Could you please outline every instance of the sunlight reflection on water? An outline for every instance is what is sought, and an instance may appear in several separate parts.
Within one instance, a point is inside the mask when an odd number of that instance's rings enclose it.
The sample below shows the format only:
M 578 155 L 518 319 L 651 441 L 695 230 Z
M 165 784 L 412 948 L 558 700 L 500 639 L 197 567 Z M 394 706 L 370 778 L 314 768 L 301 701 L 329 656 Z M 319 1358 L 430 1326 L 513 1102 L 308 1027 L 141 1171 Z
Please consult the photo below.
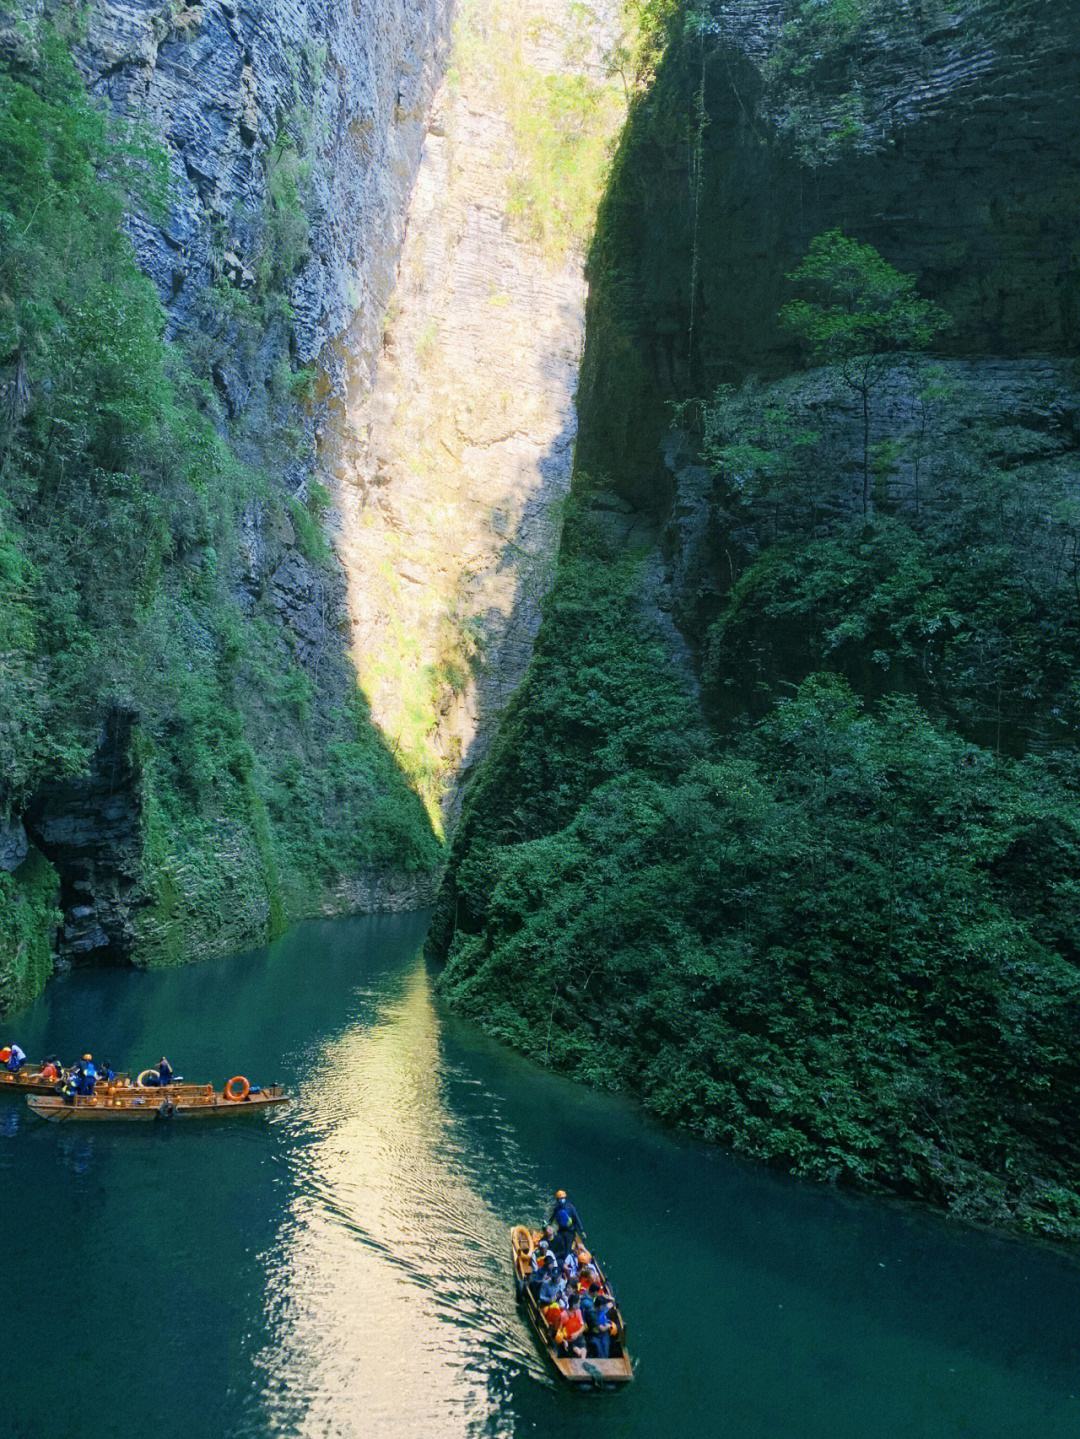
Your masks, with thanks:
M 507 1225 L 486 1203 L 478 1181 L 489 1157 L 457 1133 L 457 1121 L 442 1099 L 448 1076 L 426 967 L 420 960 L 408 975 L 399 995 L 383 1003 L 370 1026 L 352 1029 L 327 1043 L 299 1093 L 293 1123 L 297 1131 L 289 1156 L 294 1195 L 288 1220 L 264 1262 L 267 1273 L 267 1321 L 273 1338 L 255 1361 L 268 1378 L 264 1399 L 269 1418 L 299 1436 L 370 1436 L 383 1431 L 455 1439 L 463 1433 L 463 1414 L 473 1432 L 509 1436 L 515 1428 L 489 1378 L 503 1360 L 540 1370 L 538 1360 L 524 1349 L 506 1267 Z M 505 1125 L 497 1128 L 501 1169 L 514 1163 L 516 1148 Z M 303 1414 L 296 1414 L 296 1393 L 304 1394 Z

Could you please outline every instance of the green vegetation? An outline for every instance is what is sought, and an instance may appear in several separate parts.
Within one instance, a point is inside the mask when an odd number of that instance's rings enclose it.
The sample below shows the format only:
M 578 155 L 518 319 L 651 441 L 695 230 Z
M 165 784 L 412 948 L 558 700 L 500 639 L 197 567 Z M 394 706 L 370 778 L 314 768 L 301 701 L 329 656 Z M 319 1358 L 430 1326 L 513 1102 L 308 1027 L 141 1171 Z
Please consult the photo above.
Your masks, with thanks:
M 0 966 L 0 1014 L 25 1003 L 41 990 L 52 971 L 51 934 L 61 917 L 57 905 L 59 882 L 56 872 L 44 857 L 34 850 L 13 874 L 0 873 Z
M 627 0 L 622 32 L 602 50 L 596 38 L 608 28 L 607 19 L 586 2 L 571 5 L 566 24 L 556 30 L 543 21 L 536 21 L 511 0 L 467 0 L 458 16 L 451 79 L 493 89 L 509 123 L 513 145 L 509 213 L 522 233 L 556 263 L 584 247 L 590 236 L 631 87 L 640 84 L 656 56 L 666 15 L 673 9 L 672 0 Z M 556 72 L 537 61 L 537 50 L 561 51 L 567 65 Z
M 269 570 L 258 577 L 251 603 L 242 596 L 251 560 L 239 550 L 240 515 L 258 515 L 268 566 L 277 565 L 292 541 L 306 560 L 305 599 L 330 633 L 338 578 L 318 518 L 329 497 L 316 486 L 300 504 L 268 477 L 296 447 L 287 395 L 257 464 L 239 459 L 224 425 L 210 375 L 218 359 L 212 331 L 183 354 L 163 341 L 164 314 L 152 286 L 140 273 L 121 223 L 126 207 L 165 202 L 163 155 L 88 101 L 62 36 L 42 26 L 32 64 L 0 74 L 0 578 L 0 811 L 18 814 L 43 784 L 85 773 L 107 714 L 122 710 L 135 715 L 142 836 L 138 961 L 160 962 L 249 942 L 318 907 L 341 876 L 370 864 L 424 870 L 437 861 L 437 847 L 421 808 L 375 734 L 335 656 L 309 655 L 275 616 Z M 301 170 L 288 146 L 270 156 L 271 213 L 257 304 L 221 280 L 213 295 L 221 343 L 258 344 L 267 331 L 270 302 L 306 253 L 298 219 Z M 11 880 L 24 894 L 0 946 L 6 1003 L 41 985 L 52 913 L 42 900 L 40 867 Z
M 1070 1117 L 1080 1096 L 1072 1036 L 1080 1011 L 1080 770 L 1077 754 L 1080 583 L 1075 445 L 1059 418 L 1075 405 L 1075 378 L 1066 361 L 995 370 L 924 353 L 984 354 L 980 287 L 1003 280 L 996 223 L 965 197 L 964 288 L 954 285 L 940 218 L 911 228 L 910 253 L 935 262 L 916 279 L 903 265 L 905 229 L 888 226 L 889 259 L 867 242 L 884 204 L 868 168 L 851 190 L 838 146 L 834 189 L 820 179 L 823 153 L 813 137 L 798 169 L 783 120 L 763 139 L 778 81 L 703 43 L 683 11 L 651 92 L 634 105 L 595 240 L 577 472 L 557 578 L 529 675 L 467 797 L 432 935 L 446 997 L 493 1033 L 545 1063 L 594 1083 L 635 1093 L 656 1114 L 800 1175 L 924 1198 L 965 1219 L 1073 1241 L 1080 1236 L 1079 1152 Z M 800 8 L 816 125 L 843 89 L 846 56 L 881 7 L 835 4 Z M 1019 265 L 998 292 L 1005 354 L 1047 308 Z M 666 529 L 673 481 L 656 452 L 673 401 L 680 428 L 669 453 L 696 453 Z M 694 676 L 669 640 L 669 602 L 698 648 Z M 657 614 L 657 535 L 676 578 Z M 1035 275 L 1056 256 L 1051 239 L 1029 251 Z M 828 25 L 832 48 L 815 56 L 804 35 Z M 779 380 L 799 360 L 814 368 Z
M 967 1218 L 1068 1238 L 1080 1233 L 1080 1195 L 1056 1176 L 1075 1171 L 1076 1144 L 1057 1117 L 1077 1102 L 1080 1075 L 1069 1038 L 1080 1006 L 1080 815 L 1075 755 L 1010 760 L 979 747 L 931 719 L 914 699 L 891 696 L 867 707 L 837 675 L 812 676 L 758 725 L 723 739 L 705 724 L 641 611 L 634 560 L 577 510 L 530 675 L 467 802 L 433 939 L 450 957 L 440 986 L 457 1007 L 527 1053 L 594 1083 L 636 1091 L 656 1113 L 799 1174 L 921 1195 Z
M 812 296 L 789 302 L 781 312 L 782 321 L 807 345 L 814 363 L 835 365 L 845 384 L 858 396 L 862 413 L 862 514 L 869 513 L 871 494 L 870 440 L 873 399 L 896 368 L 915 352 L 927 350 L 947 324 L 947 316 L 938 305 L 917 296 L 914 279 L 897 271 L 873 247 L 854 241 L 837 229 L 816 237 L 803 261 L 789 278 Z

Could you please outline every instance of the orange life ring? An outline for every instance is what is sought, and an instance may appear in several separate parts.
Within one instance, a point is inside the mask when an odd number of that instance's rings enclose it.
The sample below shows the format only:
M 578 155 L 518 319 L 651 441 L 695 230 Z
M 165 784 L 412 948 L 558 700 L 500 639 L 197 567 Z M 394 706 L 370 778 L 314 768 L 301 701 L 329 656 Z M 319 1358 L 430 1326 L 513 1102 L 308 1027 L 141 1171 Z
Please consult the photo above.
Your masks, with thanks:
M 242 1102 L 248 1098 L 251 1088 L 250 1083 L 245 1076 L 237 1075 L 230 1079 L 223 1088 L 222 1095 L 223 1099 L 233 1102 Z M 240 1093 L 235 1092 L 235 1086 L 240 1086 Z

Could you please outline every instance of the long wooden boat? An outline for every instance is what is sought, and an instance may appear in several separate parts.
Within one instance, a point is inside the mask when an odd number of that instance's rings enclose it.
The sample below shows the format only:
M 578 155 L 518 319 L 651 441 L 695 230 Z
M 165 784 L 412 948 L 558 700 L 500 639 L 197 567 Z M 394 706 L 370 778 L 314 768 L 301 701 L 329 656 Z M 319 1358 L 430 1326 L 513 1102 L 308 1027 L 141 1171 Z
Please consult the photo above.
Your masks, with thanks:
M 233 1117 L 287 1104 L 290 1098 L 280 1086 L 275 1085 L 233 1100 L 211 1086 L 185 1085 L 165 1090 L 108 1087 L 89 1097 L 77 1096 L 70 1102 L 57 1095 L 27 1097 L 27 1103 L 32 1112 L 42 1118 L 54 1122 L 151 1122 L 175 1119 Z
M 619 1337 L 612 1345 L 612 1356 L 606 1359 L 588 1357 L 581 1359 L 560 1354 L 528 1281 L 531 1270 L 529 1256 L 538 1238 L 526 1225 L 515 1225 L 510 1230 L 511 1252 L 517 1296 L 532 1331 L 549 1362 L 563 1380 L 577 1387 L 603 1388 L 620 1386 L 630 1382 L 634 1378 L 632 1361 L 624 1343 L 625 1332 L 621 1314 L 616 1306 L 615 1313 L 619 1328 Z M 592 1262 L 604 1284 L 608 1286 L 594 1256 Z

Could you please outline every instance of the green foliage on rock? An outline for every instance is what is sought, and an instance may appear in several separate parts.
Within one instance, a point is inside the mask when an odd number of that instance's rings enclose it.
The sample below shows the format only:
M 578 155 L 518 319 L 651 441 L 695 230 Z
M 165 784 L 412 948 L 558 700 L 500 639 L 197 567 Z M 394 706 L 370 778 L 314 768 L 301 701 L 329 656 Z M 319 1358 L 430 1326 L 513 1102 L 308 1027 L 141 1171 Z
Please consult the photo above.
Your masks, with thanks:
M 52 971 L 51 934 L 61 917 L 58 908 L 59 880 L 55 870 L 41 854 L 33 850 L 14 873 L 0 873 L 0 1014 L 18 1006 L 34 997 L 44 985 Z
M 309 607 L 340 588 L 338 571 L 319 524 L 326 492 L 313 487 L 307 505 L 291 500 L 270 473 L 292 456 L 287 403 L 275 433 L 233 444 L 211 386 L 212 340 L 204 336 L 186 353 L 164 341 L 164 312 L 151 284 L 139 271 L 122 221 L 127 207 L 161 204 L 165 196 L 162 154 L 89 101 L 62 36 L 42 25 L 25 54 L 0 73 L 0 670 L 0 812 L 18 814 L 44 785 L 84 775 L 109 713 L 132 715 L 142 837 L 136 893 L 138 962 L 153 963 L 214 952 L 259 939 L 329 901 L 340 878 L 368 866 L 426 871 L 439 853 L 420 803 L 401 778 L 344 676 L 337 653 L 310 655 L 274 608 L 274 566 L 284 565 Z M 260 282 L 268 294 L 302 262 L 298 164 L 288 147 L 272 155 L 268 267 Z M 33 902 L 18 922 L 42 927 L 29 948 L 5 933 L 0 959 L 11 999 L 42 983 L 52 908 Z M 243 343 L 234 314 L 243 310 L 256 345 L 268 321 L 241 292 L 219 283 L 224 331 Z M 239 538 L 243 524 L 257 525 L 266 553 L 257 577 Z M 333 604 L 325 599 L 327 646 L 333 648 Z M 319 683 L 337 665 L 334 690 Z M 290 572 L 297 550 L 307 567 Z
M 874 396 L 893 370 L 913 354 L 929 349 L 936 337 L 947 327 L 948 317 L 941 307 L 917 294 L 915 280 L 888 263 L 874 247 L 857 241 L 834 229 L 813 239 L 809 252 L 788 278 L 806 294 L 782 307 L 781 320 L 806 345 L 815 363 L 835 366 L 844 383 L 859 397 L 863 420 L 862 470 L 863 474 L 862 505 L 864 515 L 869 511 L 871 496 L 870 434 Z
M 895 700 L 867 713 L 841 681 L 813 678 L 746 739 L 673 777 L 639 765 L 596 787 L 563 829 L 524 843 L 475 848 L 458 872 L 458 915 L 483 917 L 483 930 L 458 931 L 441 985 L 459 1007 L 533 1056 L 601 1085 L 631 1089 L 661 1116 L 802 1175 L 921 1195 L 966 1217 L 1073 1239 L 1080 1230 L 1080 1197 L 1053 1178 L 1076 1170 L 1076 1142 L 1060 1119 L 1079 1098 L 1080 1074 L 1070 1037 L 1080 1011 L 1079 817 L 1048 770 L 995 759 L 935 725 L 909 700 Z
M 866 130 L 841 139 L 845 79 L 878 63 L 865 37 L 882 27 L 882 87 L 891 56 L 907 60 L 930 21 L 876 3 L 791 6 L 776 66 L 756 67 L 710 25 L 692 32 L 683 6 L 653 89 L 633 105 L 594 243 L 575 498 L 533 668 L 467 798 L 432 936 L 450 1002 L 536 1059 L 599 1085 L 631 1091 L 659 1115 L 801 1175 L 921 1197 L 963 1218 L 1071 1241 L 1080 1236 L 1079 1156 L 1072 1121 L 1080 1078 L 1070 1039 L 1080 1013 L 1080 780 L 1075 745 L 1080 637 L 1074 382 L 1053 311 L 1039 292 L 1060 260 L 1055 237 L 1019 249 L 965 178 L 957 223 L 892 204 L 932 177 L 933 135 L 913 125 L 911 150 L 880 148 Z M 1039 352 L 1038 361 L 989 360 L 983 298 L 997 284 L 996 356 Z M 670 625 L 672 609 L 699 650 L 700 697 Z M 622 706 L 651 720 L 632 747 L 623 746 Z M 985 6 L 974 28 L 1000 35 L 1000 5 Z M 672 401 L 684 431 L 658 450 Z M 939 344 L 966 359 L 929 361 L 919 353 Z M 800 143 L 791 145 L 795 100 L 806 105 Z M 1055 236 L 1063 213 L 1057 201 L 1039 235 Z M 1008 170 L 1004 188 L 1023 195 L 1027 176 Z

